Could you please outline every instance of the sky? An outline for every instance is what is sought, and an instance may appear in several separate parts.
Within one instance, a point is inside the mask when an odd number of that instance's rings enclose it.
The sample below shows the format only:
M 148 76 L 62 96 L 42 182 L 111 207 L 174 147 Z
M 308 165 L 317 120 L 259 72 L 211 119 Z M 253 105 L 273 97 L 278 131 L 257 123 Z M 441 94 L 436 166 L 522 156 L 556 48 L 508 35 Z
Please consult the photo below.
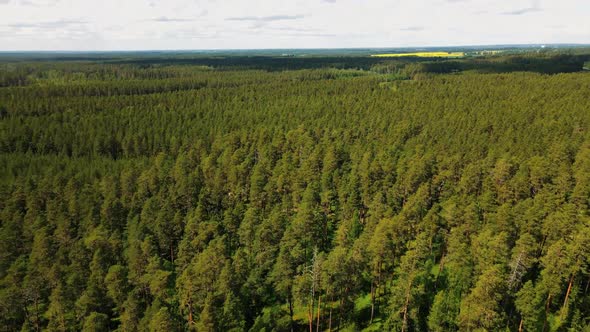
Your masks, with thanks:
M 0 51 L 31 50 L 60 50 L 83 51 L 118 50 L 180 50 L 225 49 L 403 47 L 517 44 L 590 43 L 590 0 L 289 0 L 22 0 L 0 0 Z

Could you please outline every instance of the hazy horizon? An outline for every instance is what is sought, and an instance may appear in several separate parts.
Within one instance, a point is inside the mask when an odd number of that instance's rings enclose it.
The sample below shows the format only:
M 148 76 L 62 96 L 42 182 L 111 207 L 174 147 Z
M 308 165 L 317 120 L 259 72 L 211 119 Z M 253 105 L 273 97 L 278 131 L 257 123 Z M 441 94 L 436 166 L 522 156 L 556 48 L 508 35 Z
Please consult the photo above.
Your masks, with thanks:
M 436 45 L 392 47 L 341 47 L 319 48 L 306 47 L 292 48 L 233 48 L 189 49 L 129 49 L 79 50 L 69 49 L 57 50 L 39 50 L 35 49 L 27 50 L 0 50 L 0 54 L 5 53 L 61 53 L 65 54 L 72 53 L 79 53 L 83 54 L 96 53 L 148 53 L 152 52 L 157 53 L 185 53 L 232 52 L 277 51 L 334 51 L 343 50 L 358 51 L 381 50 L 422 50 L 445 49 L 475 49 L 498 48 L 504 49 L 521 48 L 538 48 L 542 47 L 555 48 L 577 48 L 590 47 L 590 43 L 529 43 L 527 44 L 493 44 L 471 45 Z

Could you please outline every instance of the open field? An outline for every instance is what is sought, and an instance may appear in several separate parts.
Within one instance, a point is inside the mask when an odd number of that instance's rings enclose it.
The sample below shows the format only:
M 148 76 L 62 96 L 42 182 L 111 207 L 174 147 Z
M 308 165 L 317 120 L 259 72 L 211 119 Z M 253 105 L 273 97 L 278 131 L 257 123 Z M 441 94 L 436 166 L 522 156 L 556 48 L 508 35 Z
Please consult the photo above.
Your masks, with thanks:
M 378 54 L 370 55 L 373 57 L 437 57 L 454 58 L 466 56 L 464 52 L 415 52 L 413 53 L 394 53 L 382 54 Z

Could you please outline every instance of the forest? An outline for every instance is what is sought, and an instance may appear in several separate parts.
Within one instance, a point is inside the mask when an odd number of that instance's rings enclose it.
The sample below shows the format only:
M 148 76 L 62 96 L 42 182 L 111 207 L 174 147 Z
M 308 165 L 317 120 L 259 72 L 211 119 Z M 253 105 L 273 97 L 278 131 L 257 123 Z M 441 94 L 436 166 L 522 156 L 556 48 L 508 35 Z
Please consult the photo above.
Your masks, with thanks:
M 391 59 L 352 55 L 297 57 L 235 55 L 229 56 L 160 55 L 34 58 L 0 57 L 0 331 L 488 331 L 590 331 L 590 71 L 582 69 L 590 60 L 590 50 L 573 52 L 506 54 L 464 59 L 409 58 Z

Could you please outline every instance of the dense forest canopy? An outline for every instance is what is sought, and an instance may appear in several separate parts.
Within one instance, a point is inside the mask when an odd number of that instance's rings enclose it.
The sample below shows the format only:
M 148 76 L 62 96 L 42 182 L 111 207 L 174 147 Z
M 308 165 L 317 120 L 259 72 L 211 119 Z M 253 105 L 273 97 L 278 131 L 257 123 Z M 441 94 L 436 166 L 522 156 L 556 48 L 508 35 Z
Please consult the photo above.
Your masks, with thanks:
M 276 57 L 272 56 L 154 57 L 71 58 L 18 61 L 0 58 L 0 331 L 382 331 L 590 331 L 590 72 L 582 70 L 590 56 L 579 51 L 560 54 L 530 53 L 450 60 L 432 59 L 381 59 L 359 56 Z

